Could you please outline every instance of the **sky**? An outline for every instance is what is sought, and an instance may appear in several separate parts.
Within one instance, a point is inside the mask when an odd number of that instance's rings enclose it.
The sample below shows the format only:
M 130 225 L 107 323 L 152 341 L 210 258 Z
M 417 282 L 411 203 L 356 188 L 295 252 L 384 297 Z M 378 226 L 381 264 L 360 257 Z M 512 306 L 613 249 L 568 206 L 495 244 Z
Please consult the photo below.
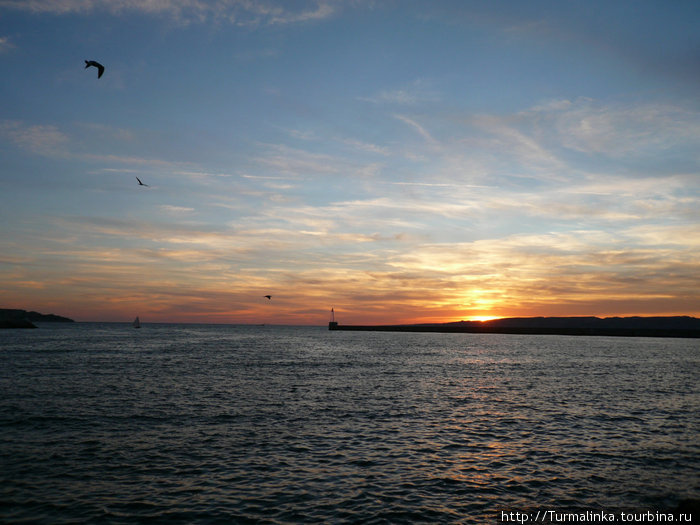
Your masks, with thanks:
M 57 314 L 88 321 L 197 322 L 324 325 L 333 309 L 340 324 L 441 322 L 498 317 L 563 316 L 700 315 L 700 3 L 696 1 L 621 1 L 195 0 L 0 0 L 0 306 Z M 95 60 L 106 66 L 102 78 L 83 61 Z

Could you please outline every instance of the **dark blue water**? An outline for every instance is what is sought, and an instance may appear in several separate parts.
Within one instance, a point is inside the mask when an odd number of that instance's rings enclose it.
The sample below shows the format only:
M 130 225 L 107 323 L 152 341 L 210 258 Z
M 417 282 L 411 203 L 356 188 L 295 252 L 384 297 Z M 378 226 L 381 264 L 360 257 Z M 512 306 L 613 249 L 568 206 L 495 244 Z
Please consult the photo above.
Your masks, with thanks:
M 700 495 L 700 351 L 697 340 L 595 337 L 345 332 L 316 328 L 174 325 L 145 325 L 139 331 L 125 324 L 43 324 L 39 329 L 0 331 L 0 521 L 38 523 L 112 522 L 201 523 L 493 523 L 501 509 L 627 508 L 671 508 L 683 499 Z

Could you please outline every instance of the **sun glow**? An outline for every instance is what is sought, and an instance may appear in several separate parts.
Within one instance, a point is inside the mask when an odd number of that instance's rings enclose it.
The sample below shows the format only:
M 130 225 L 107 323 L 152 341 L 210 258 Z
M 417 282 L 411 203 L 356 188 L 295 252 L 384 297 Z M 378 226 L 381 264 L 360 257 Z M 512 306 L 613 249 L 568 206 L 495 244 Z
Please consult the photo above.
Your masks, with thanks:
M 473 316 L 468 319 L 470 321 L 487 321 L 501 318 L 498 316 Z

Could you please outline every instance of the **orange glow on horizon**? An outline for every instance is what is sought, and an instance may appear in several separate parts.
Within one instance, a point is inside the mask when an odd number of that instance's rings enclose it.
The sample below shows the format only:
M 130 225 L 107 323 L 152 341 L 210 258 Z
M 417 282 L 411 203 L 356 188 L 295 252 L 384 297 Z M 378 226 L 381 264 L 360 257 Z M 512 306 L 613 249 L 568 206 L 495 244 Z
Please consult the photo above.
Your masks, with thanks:
M 467 319 L 467 320 L 472 321 L 481 321 L 479 322 L 487 321 L 495 319 L 499 319 L 502 317 L 500 316 L 472 316 Z

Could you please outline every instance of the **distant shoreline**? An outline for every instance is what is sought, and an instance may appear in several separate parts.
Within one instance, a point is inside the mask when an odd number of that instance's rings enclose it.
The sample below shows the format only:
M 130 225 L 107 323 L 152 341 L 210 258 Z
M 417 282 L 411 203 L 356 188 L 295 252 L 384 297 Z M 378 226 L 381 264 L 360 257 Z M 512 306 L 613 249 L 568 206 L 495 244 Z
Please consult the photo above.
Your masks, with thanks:
M 53 314 L 43 314 L 33 311 L 28 311 L 20 309 L 0 309 L 0 328 L 37 328 L 34 322 L 50 322 L 71 323 L 75 320 Z
M 539 317 L 537 318 L 509 318 L 486 321 L 462 321 L 455 323 L 388 325 L 344 325 L 334 322 L 329 323 L 329 330 L 350 331 L 422 332 L 445 333 L 509 334 L 542 335 L 597 336 L 700 338 L 700 319 L 689 317 L 629 317 L 625 318 L 569 317 Z

